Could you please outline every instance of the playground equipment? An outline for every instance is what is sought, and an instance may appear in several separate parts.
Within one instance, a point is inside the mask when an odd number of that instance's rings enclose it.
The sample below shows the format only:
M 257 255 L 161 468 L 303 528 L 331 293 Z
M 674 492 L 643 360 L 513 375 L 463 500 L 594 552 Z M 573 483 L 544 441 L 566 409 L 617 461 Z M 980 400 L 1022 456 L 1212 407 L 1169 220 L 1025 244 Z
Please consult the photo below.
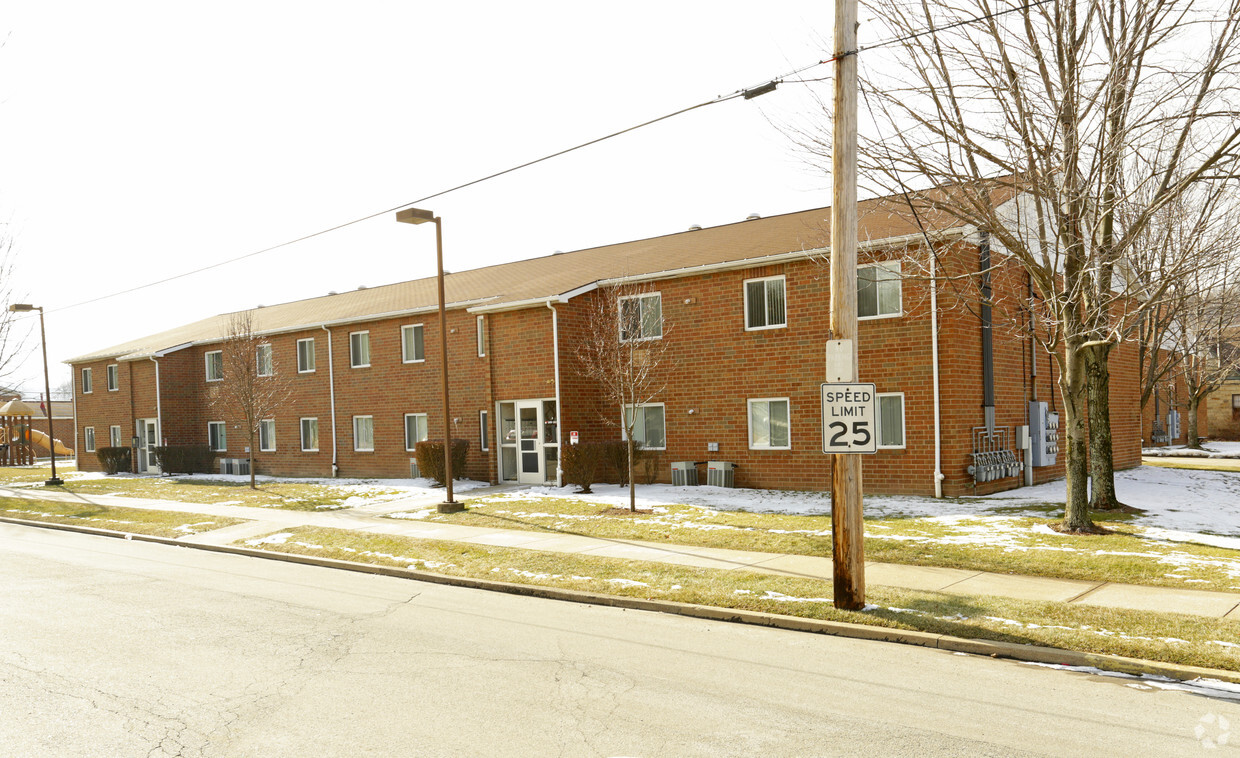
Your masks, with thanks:
M 36 456 L 35 445 L 50 453 L 54 451 L 57 456 L 72 456 L 75 452 L 66 446 L 59 440 L 51 438 L 45 433 L 31 427 L 31 420 L 37 411 L 20 400 L 12 400 L 0 407 L 0 465 L 29 465 L 34 463 Z

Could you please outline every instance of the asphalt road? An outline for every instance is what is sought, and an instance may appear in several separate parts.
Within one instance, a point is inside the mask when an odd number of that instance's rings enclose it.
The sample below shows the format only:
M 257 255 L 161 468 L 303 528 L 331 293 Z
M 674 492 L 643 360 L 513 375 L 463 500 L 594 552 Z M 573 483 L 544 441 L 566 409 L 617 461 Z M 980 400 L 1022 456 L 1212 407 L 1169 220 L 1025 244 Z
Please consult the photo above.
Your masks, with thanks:
M 700 756 L 1220 755 L 1240 753 L 1233 744 L 1210 750 L 1201 741 L 1223 742 L 1240 730 L 1240 704 L 1136 686 L 1122 680 L 911 647 L 519 597 L 165 546 L 0 524 L 0 756 Z

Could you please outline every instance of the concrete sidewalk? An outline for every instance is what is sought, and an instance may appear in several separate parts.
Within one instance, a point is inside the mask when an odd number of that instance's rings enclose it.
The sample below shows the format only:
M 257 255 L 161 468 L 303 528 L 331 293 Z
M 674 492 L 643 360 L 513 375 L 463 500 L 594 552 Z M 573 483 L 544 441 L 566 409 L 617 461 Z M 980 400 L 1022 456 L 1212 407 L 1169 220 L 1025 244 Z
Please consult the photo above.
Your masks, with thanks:
M 223 545 L 299 526 L 315 526 L 495 546 L 656 562 L 721 570 L 739 570 L 832 581 L 833 569 L 831 558 L 769 553 L 592 537 L 556 531 L 507 530 L 384 518 L 385 514 L 429 507 L 443 500 L 440 493 L 336 511 L 308 512 L 244 506 L 202 504 L 113 496 L 85 496 L 48 490 L 0 487 L 0 494 L 16 498 L 78 502 L 112 506 L 195 513 L 249 519 L 244 523 L 178 539 L 189 544 Z M 1013 575 L 948 568 L 866 562 L 866 583 L 873 585 L 965 595 L 974 595 L 1186 614 L 1240 621 L 1240 593 L 1231 593 Z M 480 495 L 490 490 L 484 489 L 471 492 Z

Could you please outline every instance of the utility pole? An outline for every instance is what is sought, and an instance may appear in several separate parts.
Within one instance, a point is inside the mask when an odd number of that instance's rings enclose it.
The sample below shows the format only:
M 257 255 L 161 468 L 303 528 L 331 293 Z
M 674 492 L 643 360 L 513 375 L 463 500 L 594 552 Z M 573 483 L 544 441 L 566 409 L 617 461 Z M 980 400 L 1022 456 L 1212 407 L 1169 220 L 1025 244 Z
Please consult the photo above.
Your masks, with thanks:
M 857 0 L 836 0 L 834 40 L 835 55 L 834 114 L 832 149 L 831 265 L 830 270 L 831 303 L 830 324 L 833 339 L 850 341 L 851 349 L 850 374 L 843 381 L 857 382 L 857 226 L 857 114 L 858 62 L 856 52 Z M 862 486 L 862 460 L 857 454 L 833 454 L 832 459 L 832 500 L 834 607 L 859 611 L 865 604 Z

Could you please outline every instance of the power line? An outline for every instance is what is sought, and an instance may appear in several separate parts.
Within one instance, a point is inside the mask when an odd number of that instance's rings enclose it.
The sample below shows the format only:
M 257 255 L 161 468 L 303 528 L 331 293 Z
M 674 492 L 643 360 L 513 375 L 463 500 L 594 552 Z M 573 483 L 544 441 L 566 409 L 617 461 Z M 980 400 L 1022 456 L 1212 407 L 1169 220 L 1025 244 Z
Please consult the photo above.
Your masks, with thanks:
M 775 85 L 784 79 L 829 61 L 818 61 L 756 86 L 740 90 L 689 106 L 585 142 L 437 192 L 417 199 L 309 234 L 258 250 L 168 277 L 53 309 L 48 309 L 48 313 L 60 312 L 149 288 L 235 263 L 334 232 L 457 191 L 494 179 L 675 117 L 708 106 L 739 98 L 749 99 L 773 90 Z

